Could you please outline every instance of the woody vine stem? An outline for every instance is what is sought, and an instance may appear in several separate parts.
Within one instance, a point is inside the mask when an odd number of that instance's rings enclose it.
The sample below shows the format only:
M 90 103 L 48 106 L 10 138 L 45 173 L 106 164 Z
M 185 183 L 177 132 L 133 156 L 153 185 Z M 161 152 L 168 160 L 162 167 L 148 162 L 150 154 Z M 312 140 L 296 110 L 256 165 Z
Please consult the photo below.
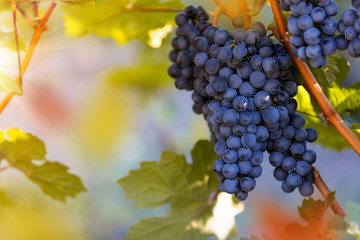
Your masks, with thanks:
M 270 0 L 271 6 L 274 16 L 277 28 L 269 27 L 275 37 L 276 37 L 283 43 L 306 83 L 306 89 L 322 110 L 326 120 L 330 122 L 355 151 L 360 156 L 360 141 L 347 126 L 330 103 L 312 74 L 306 63 L 299 61 L 292 53 L 291 47 L 288 40 L 287 28 L 284 16 L 279 4 L 279 0 Z M 13 14 L 16 44 L 18 45 L 18 36 L 16 14 L 16 9 L 20 12 L 26 21 L 35 29 L 32 39 L 28 48 L 22 64 L 20 64 L 20 56 L 18 46 L 17 48 L 19 64 L 19 74 L 15 80 L 20 86 L 22 91 L 22 77 L 27 68 L 34 51 L 43 32 L 47 30 L 46 24 L 56 5 L 55 3 L 51 3 L 43 18 L 39 19 L 38 14 L 38 2 L 42 1 L 31 1 L 34 13 L 34 20 L 32 21 L 20 7 L 19 4 L 29 2 L 31 0 L 26 0 L 16 3 L 13 1 L 8 0 L 11 5 Z M 246 22 L 245 28 L 251 24 L 251 16 L 257 15 L 265 4 L 265 0 L 255 0 L 253 6 L 248 7 L 247 0 L 238 0 L 238 11 L 235 11 L 220 0 L 214 0 L 217 7 L 214 13 L 210 12 L 208 14 L 213 16 L 213 25 L 217 24 L 218 17 L 223 14 L 232 19 L 236 14 L 244 14 Z M 319 171 L 315 168 L 312 168 L 316 178 L 314 183 L 324 198 L 331 192 L 320 175 Z M 178 12 L 183 11 L 178 9 L 166 9 L 144 8 L 138 8 L 133 6 L 129 6 L 125 9 L 129 11 L 154 12 Z M 334 213 L 342 217 L 346 216 L 344 211 L 336 199 L 331 203 L 331 208 Z M 9 93 L 0 104 L 0 114 L 3 111 L 10 101 L 15 95 L 15 93 Z

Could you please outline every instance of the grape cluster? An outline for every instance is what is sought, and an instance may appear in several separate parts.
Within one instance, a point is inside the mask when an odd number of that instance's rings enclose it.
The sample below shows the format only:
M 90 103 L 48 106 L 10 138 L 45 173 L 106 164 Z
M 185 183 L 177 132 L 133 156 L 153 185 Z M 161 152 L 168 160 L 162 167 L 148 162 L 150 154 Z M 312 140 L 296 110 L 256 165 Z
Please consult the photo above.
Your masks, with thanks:
M 315 141 L 318 135 L 313 128 L 303 129 L 305 122 L 304 117 L 296 112 L 297 102 L 293 98 L 298 92 L 296 81 L 298 77 L 298 72 L 292 65 L 291 57 L 283 46 L 272 42 L 266 35 L 266 30 L 263 24 L 258 22 L 252 23 L 247 31 L 241 28 L 242 21 L 234 21 L 237 28 L 231 33 L 224 29 L 220 29 L 207 23 L 208 17 L 203 9 L 192 6 L 188 6 L 183 13 L 179 13 L 175 20 L 178 26 L 169 57 L 174 62 L 168 69 L 169 75 L 175 79 L 175 85 L 178 89 L 193 90 L 194 109 L 195 113 L 202 113 L 207 121 L 212 134 L 211 138 L 214 145 L 214 149 L 220 159 L 214 162 L 213 169 L 220 181 L 219 190 L 233 194 L 240 200 L 245 200 L 250 192 L 255 188 L 256 180 L 262 173 L 263 152 L 267 150 L 271 154 L 270 163 L 276 167 L 274 174 L 276 179 L 283 181 L 282 187 L 285 192 L 290 192 L 300 185 L 299 192 L 306 197 L 312 194 L 314 177 L 309 166 L 316 161 L 316 155 L 314 151 L 306 149 L 306 141 L 311 142 Z M 294 161 L 289 163 L 290 158 Z
M 285 11 L 291 11 L 291 14 L 288 20 L 288 29 L 291 34 L 290 41 L 292 48 L 293 54 L 298 57 L 302 61 L 309 61 L 312 66 L 316 68 L 323 67 L 326 63 L 326 57 L 334 54 L 337 48 L 337 42 L 335 39 L 335 34 L 337 30 L 337 21 L 332 18 L 334 16 L 338 13 L 338 6 L 331 0 L 281 0 L 281 8 Z
M 192 97 L 194 102 L 193 109 L 195 113 L 199 114 L 203 113 L 203 107 L 206 107 L 209 97 L 205 91 L 206 83 L 203 82 L 205 73 L 204 71 L 195 66 L 195 55 L 197 54 L 197 50 L 195 47 L 195 38 L 196 39 L 204 34 L 205 29 L 211 28 L 209 21 L 208 23 L 209 17 L 205 10 L 201 7 L 196 8 L 195 6 L 189 5 L 185 10 L 185 12 L 181 12 L 176 16 L 175 21 L 178 26 L 176 30 L 176 36 L 172 41 L 173 50 L 169 54 L 169 58 L 173 63 L 168 69 L 168 73 L 170 77 L 175 78 L 175 86 L 180 90 L 194 90 Z M 202 43 L 204 49 L 207 48 L 207 42 L 201 42 L 197 40 L 196 45 L 199 47 Z
M 336 37 L 337 45 L 339 50 L 344 50 L 348 49 L 349 55 L 355 58 L 360 57 L 360 41 L 359 37 L 360 31 L 360 0 L 352 0 L 352 5 L 356 10 L 352 9 L 348 9 L 344 11 L 341 19 L 338 23 L 338 31 L 342 34 Z

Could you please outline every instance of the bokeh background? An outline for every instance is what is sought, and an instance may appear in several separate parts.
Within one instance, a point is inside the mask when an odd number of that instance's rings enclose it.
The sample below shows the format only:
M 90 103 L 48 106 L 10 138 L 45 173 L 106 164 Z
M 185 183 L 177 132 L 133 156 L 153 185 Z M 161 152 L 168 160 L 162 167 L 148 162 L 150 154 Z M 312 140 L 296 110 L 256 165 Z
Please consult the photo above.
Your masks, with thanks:
M 8 201 L 0 204 L 0 240 L 40 240 L 44 239 L 111 240 L 123 239 L 129 227 L 145 217 L 166 215 L 168 208 L 164 207 L 153 210 L 139 209 L 135 207 L 133 202 L 123 198 L 123 192 L 116 182 L 120 177 L 125 176 L 130 169 L 137 169 L 141 160 L 158 160 L 162 151 L 169 150 L 187 155 L 198 139 L 209 139 L 209 132 L 203 118 L 192 113 L 191 93 L 176 90 L 172 81 L 166 74 L 167 65 L 171 63 L 167 59 L 172 33 L 162 41 L 161 48 L 158 41 L 152 42 L 153 47 L 139 41 L 131 41 L 124 45 L 120 45 L 111 38 L 101 38 L 91 35 L 80 38 L 70 38 L 65 34 L 61 8 L 57 8 L 48 24 L 50 31 L 45 33 L 40 41 L 24 78 L 24 96 L 15 97 L 0 117 L 0 129 L 17 128 L 35 135 L 46 142 L 49 159 L 59 161 L 70 167 L 70 171 L 81 177 L 88 191 L 79 195 L 76 199 L 69 199 L 65 205 L 44 195 L 41 190 L 18 171 L 10 169 L 0 173 L 0 194 L 7 196 Z M 344 207 L 350 201 L 360 203 L 360 192 L 359 179 L 360 159 L 353 150 L 335 151 L 313 143 L 310 147 L 318 152 L 318 159 L 316 166 L 331 189 L 336 191 L 336 196 Z M 303 199 L 298 192 L 286 194 L 281 190 L 280 185 L 272 176 L 272 167 L 264 160 L 264 173 L 257 183 L 256 191 L 251 194 L 240 214 L 233 212 L 229 215 L 235 216 L 238 231 L 240 236 L 257 233 L 255 213 L 262 201 L 269 199 L 274 206 L 296 215 L 297 207 Z M 14 78 L 17 73 L 16 52 L 3 48 L 0 43 L 0 71 Z M 359 61 L 352 61 L 351 70 L 346 84 L 357 82 L 359 74 Z M 272 18 L 271 8 L 266 5 L 259 16 L 254 19 L 268 24 Z M 184 2 L 203 6 L 213 11 L 215 6 L 211 1 L 188 1 Z M 0 16 L 0 23 L 11 22 L 10 12 L 2 12 Z M 219 25 L 231 29 L 229 19 L 221 16 Z M 25 30 L 20 33 L 27 43 L 30 38 L 31 32 Z M 341 10 L 351 6 L 349 2 L 337 1 Z M 317 191 L 314 197 L 321 197 Z M 42 3 L 45 7 L 49 3 Z

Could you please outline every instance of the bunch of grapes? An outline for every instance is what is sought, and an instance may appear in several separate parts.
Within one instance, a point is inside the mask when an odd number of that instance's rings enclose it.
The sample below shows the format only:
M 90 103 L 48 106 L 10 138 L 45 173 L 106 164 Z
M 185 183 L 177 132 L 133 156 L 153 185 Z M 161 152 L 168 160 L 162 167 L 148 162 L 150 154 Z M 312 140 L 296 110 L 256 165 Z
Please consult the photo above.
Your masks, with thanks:
M 360 57 L 360 41 L 359 37 L 360 29 L 360 0 L 352 0 L 352 5 L 356 10 L 352 9 L 348 9 L 343 12 L 342 19 L 338 23 L 338 30 L 341 34 L 336 39 L 339 50 L 344 50 L 348 49 L 349 55 L 355 58 Z
M 263 24 L 258 22 L 252 23 L 247 31 L 241 28 L 236 28 L 232 34 L 224 29 L 220 29 L 207 23 L 208 17 L 201 7 L 188 6 L 183 13 L 179 13 L 175 20 L 178 26 L 173 43 L 174 50 L 170 51 L 170 58 L 174 63 L 168 68 L 169 75 L 175 79 L 175 86 L 180 89 L 193 90 L 194 112 L 203 114 L 210 128 L 215 152 L 221 158 L 213 163 L 213 168 L 220 181 L 219 190 L 235 195 L 240 200 L 245 200 L 250 192 L 255 188 L 256 180 L 262 173 L 263 152 L 266 150 L 271 153 L 270 162 L 275 168 L 274 175 L 276 179 L 283 181 L 282 187 L 285 192 L 290 192 L 300 185 L 299 192 L 306 197 L 312 195 L 314 178 L 310 165 L 316 161 L 316 155 L 314 151 L 306 149 L 306 141 L 311 142 L 315 141 L 317 137 L 316 131 L 312 128 L 304 129 L 305 119 L 302 115 L 296 113 L 297 103 L 293 98 L 298 92 L 296 81 L 298 77 L 298 72 L 292 65 L 291 57 L 281 45 L 274 43 L 266 35 L 266 30 Z M 243 26 L 243 21 L 233 21 L 235 27 Z
M 326 57 L 334 54 L 337 48 L 337 42 L 335 39 L 335 34 L 337 30 L 337 22 L 332 17 L 338 13 L 338 6 L 331 0 L 281 0 L 281 8 L 285 11 L 291 11 L 291 14 L 288 20 L 288 29 L 291 34 L 290 41 L 292 48 L 293 54 L 299 58 L 300 60 L 305 62 L 309 60 L 311 65 L 316 68 L 323 67 L 326 63 Z

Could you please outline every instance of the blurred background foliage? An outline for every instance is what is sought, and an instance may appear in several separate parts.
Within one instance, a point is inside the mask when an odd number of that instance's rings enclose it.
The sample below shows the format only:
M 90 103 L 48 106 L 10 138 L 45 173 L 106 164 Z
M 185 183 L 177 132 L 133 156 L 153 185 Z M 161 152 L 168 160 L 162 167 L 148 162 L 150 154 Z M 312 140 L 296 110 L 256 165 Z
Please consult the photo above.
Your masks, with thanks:
M 24 96 L 15 98 L 0 117 L 1 129 L 16 127 L 36 135 L 46 143 L 49 158 L 59 161 L 70 167 L 70 171 L 81 177 L 88 191 L 64 204 L 57 202 L 42 194 L 40 189 L 15 170 L 10 169 L 0 173 L 0 231 L 2 240 L 83 239 L 122 239 L 130 227 L 144 217 L 165 215 L 170 209 L 166 206 L 150 211 L 135 208 L 134 202 L 123 198 L 123 192 L 116 183 L 117 179 L 126 175 L 129 170 L 138 168 L 140 161 L 158 159 L 162 150 L 169 150 L 189 156 L 189 151 L 198 139 L 209 139 L 209 132 L 203 118 L 192 113 L 191 93 L 176 90 L 172 81 L 167 75 L 167 67 L 170 63 L 167 58 L 173 33 L 174 13 L 127 12 L 128 3 L 138 7 L 155 7 L 182 8 L 187 4 L 201 5 L 212 12 L 215 8 L 214 2 L 203 0 L 168 1 L 148 0 L 129 1 L 123 0 L 103 0 L 86 7 L 59 3 L 48 23 L 49 31 L 42 36 L 24 78 Z M 306 111 L 307 125 L 320 129 L 320 144 L 312 144 L 311 148 L 318 152 L 319 160 L 316 165 L 331 188 L 337 190 L 337 197 L 344 207 L 349 200 L 360 202 L 357 174 L 360 164 L 359 158 L 347 145 L 332 127 L 325 127 L 318 117 L 319 112 L 310 105 L 311 99 L 302 88 L 298 97 L 302 111 Z M 264 161 L 264 173 L 258 182 L 256 190 L 245 204 L 245 210 L 235 217 L 238 232 L 243 236 L 256 232 L 256 209 L 261 199 L 267 199 L 294 213 L 302 198 L 299 193 L 287 194 L 282 192 L 279 184 L 273 180 L 271 167 Z M 6 0 L 0 0 L 0 71 L 14 79 L 17 75 L 16 52 L 14 51 L 12 17 Z M 22 55 L 31 38 L 32 30 L 18 15 Z M 348 58 L 351 68 L 348 77 L 342 83 L 347 87 L 358 81 L 358 61 Z M 272 19 L 272 11 L 266 4 L 261 14 L 253 18 L 269 24 Z M 225 16 L 221 16 L 219 26 L 231 29 L 231 23 Z M 346 1 L 336 1 L 342 11 L 351 5 Z M 45 12 L 49 2 L 40 2 L 41 14 Z M 26 3 L 21 5 L 31 17 L 30 5 Z M 228 230 L 232 231 L 234 222 L 230 220 Z M 225 216 L 219 215 L 220 220 L 225 221 Z M 228 5 L 234 5 L 233 1 L 227 0 Z

